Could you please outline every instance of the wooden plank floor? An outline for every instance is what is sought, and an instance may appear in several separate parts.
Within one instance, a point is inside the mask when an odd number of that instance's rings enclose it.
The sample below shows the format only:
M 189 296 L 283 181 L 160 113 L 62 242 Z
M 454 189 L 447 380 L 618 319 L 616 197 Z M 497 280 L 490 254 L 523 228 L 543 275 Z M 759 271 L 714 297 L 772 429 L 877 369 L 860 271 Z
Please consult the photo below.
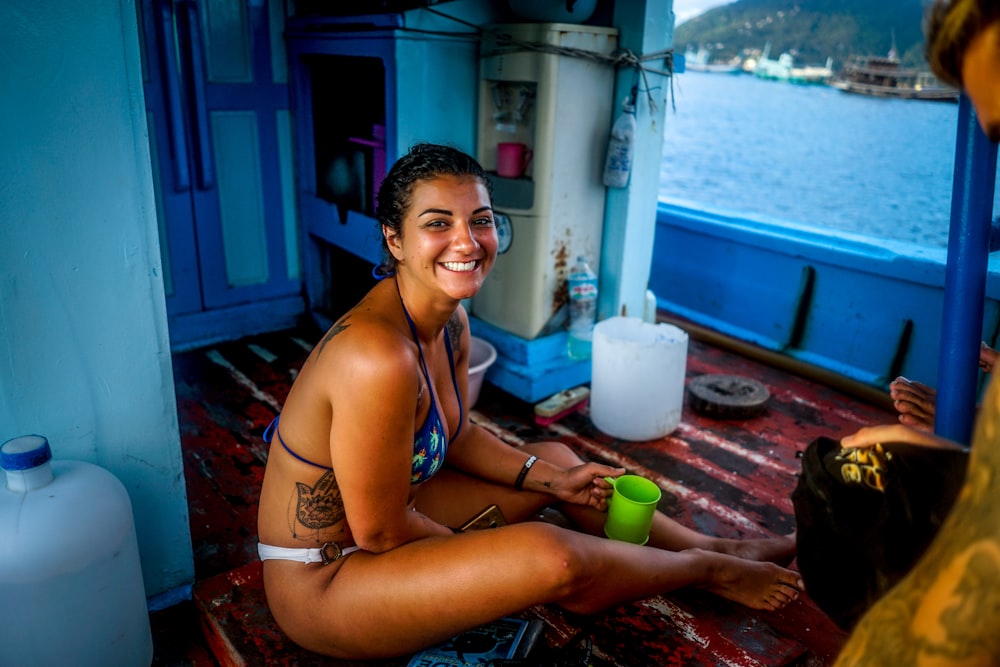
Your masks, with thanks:
M 267 451 L 260 434 L 280 408 L 294 377 L 320 332 L 306 328 L 257 336 L 174 355 L 174 367 L 196 571 L 196 600 L 152 615 L 156 665 L 300 664 L 345 665 L 298 650 L 273 624 L 259 589 L 255 525 L 259 489 Z M 547 428 L 534 424 L 532 407 L 485 383 L 473 419 L 512 444 L 543 439 L 561 440 L 585 457 L 620 466 L 652 478 L 664 491 L 660 509 L 683 523 L 704 532 L 731 537 L 778 535 L 795 530 L 790 497 L 800 465 L 796 455 L 817 435 L 841 436 L 867 424 L 892 421 L 894 414 L 842 392 L 691 337 L 687 370 L 688 379 L 708 372 L 743 375 L 763 382 L 772 393 L 765 415 L 744 421 L 719 421 L 695 414 L 686 403 L 679 428 L 666 438 L 640 443 L 620 441 L 595 429 L 586 412 L 572 414 Z M 642 667 L 653 665 L 805 665 L 817 667 L 831 664 L 845 636 L 806 596 L 777 613 L 756 612 L 701 591 L 685 591 L 628 605 L 591 618 L 572 617 L 553 607 L 535 607 L 523 613 L 547 621 L 546 646 L 580 652 L 590 640 L 593 664 Z M 208 609 L 208 639 L 198 633 L 197 606 Z

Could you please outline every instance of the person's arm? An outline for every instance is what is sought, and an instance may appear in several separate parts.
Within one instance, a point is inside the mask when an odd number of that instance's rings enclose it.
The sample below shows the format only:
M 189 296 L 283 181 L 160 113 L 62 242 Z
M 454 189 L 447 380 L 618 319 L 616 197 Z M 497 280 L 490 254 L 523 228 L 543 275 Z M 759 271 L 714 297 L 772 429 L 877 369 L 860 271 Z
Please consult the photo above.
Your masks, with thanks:
M 324 383 L 333 409 L 330 439 L 332 460 L 348 523 L 356 543 L 367 551 L 382 552 L 426 536 L 451 534 L 450 529 L 413 510 L 410 504 L 414 411 L 420 386 L 419 371 L 411 351 L 393 333 L 362 325 L 346 331 L 336 349 L 330 348 Z
M 856 432 L 842 438 L 841 443 L 842 447 L 868 447 L 878 444 L 900 443 L 935 448 L 966 450 L 961 445 L 922 430 L 901 424 L 887 424 L 865 427 L 861 428 Z
M 471 422 L 464 426 L 459 439 L 449 445 L 448 463 L 469 474 L 507 486 L 514 486 L 520 478 L 522 490 L 549 494 L 560 501 L 589 506 L 604 511 L 611 487 L 603 477 L 617 477 L 623 473 L 624 469 L 595 463 L 587 463 L 567 469 L 552 464 L 542 459 L 531 460 L 529 468 L 525 469 L 531 456 L 527 453 L 504 442 L 485 429 Z
M 449 443 L 448 463 L 469 474 L 504 485 L 515 485 L 520 479 L 520 489 L 550 494 L 561 501 L 591 506 L 604 511 L 611 486 L 602 479 L 607 476 L 616 477 L 623 473 L 624 469 L 592 463 L 566 470 L 540 459 L 529 462 L 529 454 L 505 443 L 488 431 L 471 422 L 466 407 L 459 437 Z M 471 342 L 467 314 L 461 305 L 447 325 L 455 353 L 456 373 L 463 406 L 468 406 L 468 385 L 469 353 Z

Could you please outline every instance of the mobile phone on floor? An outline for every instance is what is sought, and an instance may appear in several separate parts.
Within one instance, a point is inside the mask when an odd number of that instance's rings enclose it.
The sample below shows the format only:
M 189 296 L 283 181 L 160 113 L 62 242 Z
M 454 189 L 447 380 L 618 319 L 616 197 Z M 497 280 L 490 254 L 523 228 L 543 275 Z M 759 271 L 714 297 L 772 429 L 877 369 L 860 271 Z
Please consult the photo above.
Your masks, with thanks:
M 460 527 L 460 531 L 465 532 L 471 530 L 479 530 L 493 528 L 506 525 L 506 521 L 497 505 L 493 504 L 483 510 Z

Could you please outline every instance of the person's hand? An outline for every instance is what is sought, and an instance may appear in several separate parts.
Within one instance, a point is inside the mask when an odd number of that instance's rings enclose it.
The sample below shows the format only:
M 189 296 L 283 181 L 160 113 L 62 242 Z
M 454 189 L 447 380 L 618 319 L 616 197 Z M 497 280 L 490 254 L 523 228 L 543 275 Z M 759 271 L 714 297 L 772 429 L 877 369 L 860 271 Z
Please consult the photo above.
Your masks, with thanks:
M 929 433 L 933 432 L 935 412 L 936 390 L 922 383 L 910 380 L 901 376 L 890 382 L 890 394 L 894 407 L 899 414 L 898 419 L 900 423 Z
M 587 463 L 566 470 L 553 481 L 551 493 L 561 501 L 581 505 L 586 505 L 605 512 L 607 508 L 607 500 L 613 492 L 613 486 L 603 478 L 608 477 L 616 478 L 626 471 L 622 468 L 616 468 L 595 463 Z
M 841 447 L 869 447 L 879 444 L 897 443 L 945 449 L 965 449 L 952 441 L 936 436 L 929 432 L 902 424 L 887 424 L 864 427 L 852 434 L 841 439 Z

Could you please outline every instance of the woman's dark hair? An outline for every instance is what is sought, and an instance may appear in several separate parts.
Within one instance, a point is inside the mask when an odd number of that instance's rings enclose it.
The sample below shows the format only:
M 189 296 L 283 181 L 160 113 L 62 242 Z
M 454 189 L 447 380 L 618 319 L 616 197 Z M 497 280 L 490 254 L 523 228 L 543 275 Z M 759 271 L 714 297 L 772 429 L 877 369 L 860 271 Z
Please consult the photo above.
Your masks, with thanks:
M 492 203 L 492 185 L 485 170 L 474 158 L 460 150 L 449 146 L 427 143 L 420 143 L 413 146 L 410 151 L 396 161 L 381 184 L 377 197 L 376 217 L 380 232 L 383 225 L 397 235 L 401 234 L 404 216 L 412 204 L 413 191 L 417 182 L 445 175 L 456 176 L 473 176 L 485 185 Z M 396 261 L 388 249 L 386 240 L 383 234 L 382 239 L 383 263 L 375 269 L 376 275 L 388 275 L 394 272 Z
M 961 72 L 966 51 L 972 39 L 988 26 L 1000 19 L 1000 3 L 995 0 L 939 0 L 928 7 L 924 22 L 926 37 L 925 56 L 932 71 L 940 80 L 957 88 L 962 88 L 962 77 Z

